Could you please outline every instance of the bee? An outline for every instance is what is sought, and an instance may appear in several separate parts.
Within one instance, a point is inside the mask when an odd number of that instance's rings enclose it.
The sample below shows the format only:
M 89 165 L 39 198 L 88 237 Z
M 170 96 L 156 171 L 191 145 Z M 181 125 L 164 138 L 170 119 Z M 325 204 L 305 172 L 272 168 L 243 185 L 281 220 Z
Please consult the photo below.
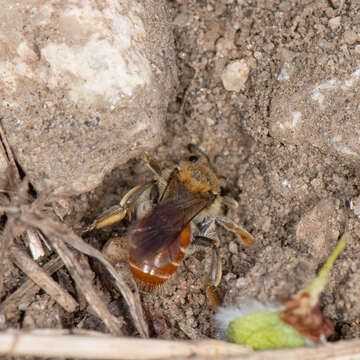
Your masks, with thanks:
M 153 171 L 154 178 L 147 182 L 136 186 L 124 195 L 119 204 L 108 210 L 90 225 L 86 230 L 99 229 L 122 220 L 132 209 L 141 196 L 146 191 L 151 191 L 152 205 L 139 220 L 129 235 L 128 250 L 129 254 L 128 261 L 131 273 L 140 291 L 146 293 L 150 293 L 164 284 L 178 269 L 191 243 L 208 246 L 212 249 L 212 257 L 210 271 L 208 278 L 208 296 L 211 297 L 209 288 L 216 287 L 220 283 L 222 272 L 219 250 L 220 242 L 216 235 L 215 224 L 219 225 L 239 236 L 244 245 L 249 246 L 254 242 L 254 238 L 244 229 L 229 219 L 221 215 L 222 205 L 237 207 L 237 202 L 233 199 L 221 195 L 224 181 L 219 175 L 206 154 L 196 146 L 191 144 L 189 150 L 198 155 L 191 155 L 188 159 L 168 168 L 161 170 L 156 161 L 149 154 L 143 154 L 142 158 L 147 166 Z

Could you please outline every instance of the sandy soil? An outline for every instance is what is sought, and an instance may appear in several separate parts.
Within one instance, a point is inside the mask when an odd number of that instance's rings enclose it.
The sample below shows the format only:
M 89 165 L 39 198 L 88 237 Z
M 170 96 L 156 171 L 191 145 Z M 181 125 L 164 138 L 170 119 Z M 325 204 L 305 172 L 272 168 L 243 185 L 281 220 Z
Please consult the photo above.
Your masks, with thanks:
M 315 82 L 320 79 L 353 71 L 357 61 L 356 54 L 344 58 L 336 53 L 343 43 L 354 49 L 357 44 L 343 36 L 346 30 L 359 26 L 360 5 L 355 2 L 327 1 L 265 1 L 221 0 L 215 1 L 169 0 L 173 17 L 180 85 L 176 97 L 169 107 L 163 144 L 152 153 L 163 164 L 169 161 L 176 161 L 188 156 L 186 145 L 191 142 L 198 144 L 214 161 L 215 165 L 226 178 L 229 192 L 239 203 L 239 209 L 226 214 L 253 234 L 257 242 L 252 248 L 245 248 L 230 234 L 218 229 L 222 242 L 221 253 L 224 275 L 220 287 L 225 296 L 225 303 L 237 304 L 253 298 L 263 301 L 277 301 L 294 293 L 312 280 L 334 246 L 338 237 L 347 229 L 351 232 L 352 240 L 334 267 L 327 287 L 322 297 L 324 312 L 334 321 L 336 329 L 335 339 L 356 337 L 360 333 L 359 320 L 360 311 L 359 248 L 360 227 L 355 205 L 360 202 L 359 180 L 357 162 L 311 146 L 302 147 L 281 142 L 272 136 L 269 122 L 272 100 L 288 85 L 279 85 L 278 76 L 285 61 L 291 61 L 297 71 L 293 82 Z M 158 294 L 141 296 L 155 336 L 163 338 L 197 339 L 214 335 L 213 310 L 206 300 L 204 282 L 210 251 L 200 250 L 186 259 L 178 272 Z M 74 216 L 68 223 L 96 217 L 103 209 L 116 203 L 131 186 L 142 182 L 150 174 L 139 161 L 133 160 L 127 167 L 113 171 L 106 179 L 103 186 L 88 194 L 74 200 Z M 226 92 L 221 81 L 221 74 L 226 64 L 233 59 L 246 59 L 251 70 L 244 92 Z M 56 309 L 57 326 L 78 326 L 100 330 L 104 326 L 88 313 L 82 312 L 68 316 L 57 305 L 40 297 L 35 300 L 44 306 Z M 86 238 L 99 249 L 110 238 L 125 232 L 127 224 L 121 224 L 108 230 L 94 232 Z M 117 295 L 105 290 L 106 296 L 119 314 L 124 314 L 124 307 Z M 320 56 L 330 56 L 335 63 L 333 67 L 319 65 Z M 336 29 L 329 28 L 328 21 L 341 15 L 341 25 Z M 20 313 L 14 320 L 14 325 L 22 323 L 23 318 Z M 60 279 L 65 284 L 69 282 L 65 270 Z M 45 326 L 37 316 L 37 326 Z M 128 333 L 133 334 L 134 330 L 129 326 Z M 15 283 L 9 285 L 9 289 L 16 287 Z

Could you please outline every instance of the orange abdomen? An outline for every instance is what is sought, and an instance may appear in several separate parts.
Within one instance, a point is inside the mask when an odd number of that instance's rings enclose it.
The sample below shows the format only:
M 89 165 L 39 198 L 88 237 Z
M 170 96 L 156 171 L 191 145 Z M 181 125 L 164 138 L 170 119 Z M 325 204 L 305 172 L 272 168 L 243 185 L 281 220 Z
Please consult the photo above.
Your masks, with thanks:
M 158 287 L 164 284 L 172 275 L 176 271 L 184 257 L 185 251 L 189 245 L 191 240 L 191 229 L 189 223 L 182 231 L 180 235 L 179 234 L 180 239 L 177 257 L 172 261 L 165 265 L 161 267 L 157 267 L 153 264 L 143 263 L 137 261 L 131 257 L 129 259 L 130 270 L 136 283 L 138 287 L 141 292 L 149 293 L 153 291 Z

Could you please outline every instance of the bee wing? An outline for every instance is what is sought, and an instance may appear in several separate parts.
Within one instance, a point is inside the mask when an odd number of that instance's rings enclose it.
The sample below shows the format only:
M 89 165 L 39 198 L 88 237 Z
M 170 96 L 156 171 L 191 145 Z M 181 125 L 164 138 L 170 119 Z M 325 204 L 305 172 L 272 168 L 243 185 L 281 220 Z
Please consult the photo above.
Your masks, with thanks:
M 153 264 L 157 267 L 161 267 L 176 259 L 180 250 L 181 233 L 187 224 L 200 212 L 209 205 L 209 199 L 194 198 L 190 198 L 178 200 L 168 199 L 162 202 L 144 216 L 139 222 L 131 235 L 129 247 L 130 257 L 139 262 L 145 262 L 149 264 Z
M 185 190 L 181 181 L 179 178 L 177 169 L 176 169 L 171 172 L 171 173 L 168 179 L 168 180 L 167 184 L 160 197 L 160 202 L 163 202 L 167 200 L 167 199 L 178 200 L 184 199 L 188 198 L 190 194 Z

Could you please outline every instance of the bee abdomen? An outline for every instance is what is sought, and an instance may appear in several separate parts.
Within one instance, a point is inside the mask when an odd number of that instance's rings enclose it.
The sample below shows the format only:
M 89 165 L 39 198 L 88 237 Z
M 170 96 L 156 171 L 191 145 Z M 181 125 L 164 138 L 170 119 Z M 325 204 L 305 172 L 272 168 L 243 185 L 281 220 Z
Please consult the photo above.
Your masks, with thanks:
M 134 261 L 131 257 L 129 261 L 130 266 L 130 270 L 137 285 L 140 291 L 146 293 L 150 293 L 160 286 L 164 284 L 171 276 L 176 270 L 178 266 L 173 265 L 172 263 L 168 264 L 161 268 L 152 267 L 152 268 L 142 266 L 138 263 Z M 180 265 L 181 260 L 179 260 Z
M 144 263 L 139 262 L 130 256 L 129 260 L 130 270 L 137 285 L 140 291 L 146 293 L 150 293 L 162 285 L 174 274 L 184 258 L 185 250 L 189 246 L 191 238 L 190 224 L 188 224 L 182 231 L 180 235 L 180 241 L 178 253 L 177 257 L 172 261 L 162 267 L 158 267 Z

